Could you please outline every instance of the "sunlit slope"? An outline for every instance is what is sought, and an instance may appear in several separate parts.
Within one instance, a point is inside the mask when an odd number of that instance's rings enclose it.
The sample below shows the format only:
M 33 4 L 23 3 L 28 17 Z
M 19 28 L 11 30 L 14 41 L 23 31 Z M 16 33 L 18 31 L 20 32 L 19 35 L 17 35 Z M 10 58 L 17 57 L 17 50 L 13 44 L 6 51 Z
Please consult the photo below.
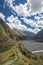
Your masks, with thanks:
M 33 54 L 29 51 L 23 46 L 21 45 L 16 45 L 18 46 L 13 46 L 11 49 L 0 55 L 0 61 L 1 63 L 0 64 L 5 65 L 5 64 L 8 65 L 37 65 L 35 64 L 39 65 L 43 65 L 41 60 L 40 60 Z
M 0 52 L 5 51 L 12 47 L 12 46 L 16 44 L 15 42 L 22 39 L 21 35 L 19 35 L 19 33 L 14 30 L 10 29 L 10 28 L 1 18 L 0 21 Z
M 16 31 L 11 29 L 10 28 L 2 19 L 0 19 L 0 23 L 4 29 L 7 35 L 11 38 L 15 40 L 15 39 L 18 40 L 22 38 L 20 34 Z M 3 33 L 3 32 L 2 31 L 2 33 Z

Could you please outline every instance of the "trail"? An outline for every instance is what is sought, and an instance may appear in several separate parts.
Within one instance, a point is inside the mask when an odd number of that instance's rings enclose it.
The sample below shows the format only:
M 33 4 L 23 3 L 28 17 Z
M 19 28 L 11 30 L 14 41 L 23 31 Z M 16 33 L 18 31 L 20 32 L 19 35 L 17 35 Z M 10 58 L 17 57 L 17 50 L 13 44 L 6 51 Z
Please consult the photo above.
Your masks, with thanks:
M 15 59 L 11 60 L 9 60 L 2 65 L 9 65 L 16 61 L 17 60 L 17 56 L 16 55 Z

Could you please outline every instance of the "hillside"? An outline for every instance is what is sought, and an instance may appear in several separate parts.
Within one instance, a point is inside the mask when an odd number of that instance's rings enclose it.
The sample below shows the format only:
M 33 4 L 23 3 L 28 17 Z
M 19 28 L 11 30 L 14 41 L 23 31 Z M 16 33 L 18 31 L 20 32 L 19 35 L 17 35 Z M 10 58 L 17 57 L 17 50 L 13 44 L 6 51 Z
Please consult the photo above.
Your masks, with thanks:
M 0 23 L 4 29 L 7 35 L 14 40 L 17 39 L 17 40 L 21 38 L 21 37 L 17 31 L 10 29 L 8 25 L 1 19 L 0 18 Z
M 41 30 L 41 31 L 37 33 L 34 37 L 35 40 L 39 42 L 43 42 L 43 30 Z
M 19 44 L 20 45 L 14 46 L 9 50 L 0 55 L 0 65 L 43 65 L 43 62 L 40 58 L 40 60 L 33 54 L 29 51 L 23 46 Z
M 20 34 L 15 31 L 9 28 L 9 27 L 0 17 L 0 52 L 7 50 L 13 46 L 14 44 L 15 46 L 15 42 L 21 39 L 22 37 L 19 35 Z

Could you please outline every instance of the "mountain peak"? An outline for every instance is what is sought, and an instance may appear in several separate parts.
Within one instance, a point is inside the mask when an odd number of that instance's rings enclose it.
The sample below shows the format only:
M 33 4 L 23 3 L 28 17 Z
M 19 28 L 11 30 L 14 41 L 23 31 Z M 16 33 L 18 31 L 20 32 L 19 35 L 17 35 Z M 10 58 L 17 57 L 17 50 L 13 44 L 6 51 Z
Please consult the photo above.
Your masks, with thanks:
M 35 38 L 36 41 L 43 42 L 43 30 L 42 30 L 36 34 L 34 38 Z

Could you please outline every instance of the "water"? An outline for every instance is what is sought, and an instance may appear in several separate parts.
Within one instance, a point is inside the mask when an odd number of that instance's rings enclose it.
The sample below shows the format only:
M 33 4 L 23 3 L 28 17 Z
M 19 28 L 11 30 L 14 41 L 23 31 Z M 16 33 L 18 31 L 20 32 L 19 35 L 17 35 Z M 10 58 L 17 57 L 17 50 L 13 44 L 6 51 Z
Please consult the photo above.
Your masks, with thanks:
M 32 51 L 43 50 L 43 43 L 37 42 L 30 40 L 32 41 L 23 41 L 22 43 L 28 50 Z M 43 53 L 43 52 L 38 52 L 34 54 L 38 55 L 42 55 Z

